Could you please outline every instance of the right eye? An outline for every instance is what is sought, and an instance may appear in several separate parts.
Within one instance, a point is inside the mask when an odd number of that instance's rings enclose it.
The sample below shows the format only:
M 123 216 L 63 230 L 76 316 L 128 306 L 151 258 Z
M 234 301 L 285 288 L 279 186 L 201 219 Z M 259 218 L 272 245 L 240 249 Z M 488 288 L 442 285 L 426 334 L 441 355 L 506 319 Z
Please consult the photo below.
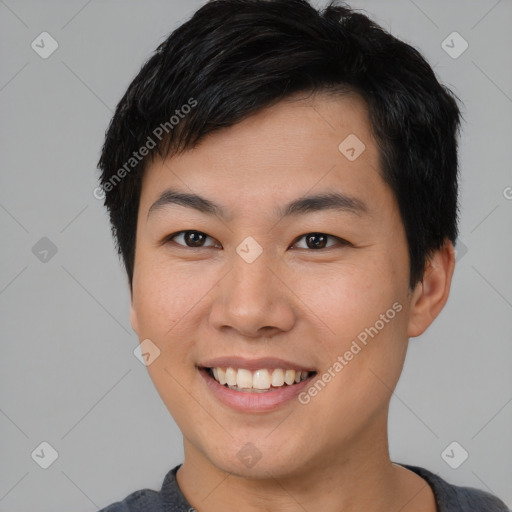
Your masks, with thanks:
M 192 248 L 213 247 L 217 247 L 221 244 L 216 245 L 215 243 L 211 245 L 204 245 L 205 240 L 209 238 L 209 239 L 214 240 L 213 238 L 202 232 L 198 231 L 190 230 L 182 231 L 170 235 L 165 238 L 164 243 L 172 242 L 184 247 Z M 183 243 L 177 242 L 176 240 L 181 238 L 183 241 Z

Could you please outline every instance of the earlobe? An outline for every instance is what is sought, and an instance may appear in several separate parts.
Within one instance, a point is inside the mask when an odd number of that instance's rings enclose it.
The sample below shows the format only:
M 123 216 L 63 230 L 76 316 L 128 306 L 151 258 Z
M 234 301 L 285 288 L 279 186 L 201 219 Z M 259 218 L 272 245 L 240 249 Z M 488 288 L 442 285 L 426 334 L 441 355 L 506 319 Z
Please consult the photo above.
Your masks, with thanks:
M 439 314 L 447 302 L 450 290 L 451 282 L 455 265 L 455 253 L 452 241 L 446 240 L 442 247 L 434 253 L 428 261 L 425 269 L 422 281 L 417 284 L 413 292 L 410 307 L 410 311 L 408 331 L 408 336 L 413 337 L 418 336 L 424 332 Z

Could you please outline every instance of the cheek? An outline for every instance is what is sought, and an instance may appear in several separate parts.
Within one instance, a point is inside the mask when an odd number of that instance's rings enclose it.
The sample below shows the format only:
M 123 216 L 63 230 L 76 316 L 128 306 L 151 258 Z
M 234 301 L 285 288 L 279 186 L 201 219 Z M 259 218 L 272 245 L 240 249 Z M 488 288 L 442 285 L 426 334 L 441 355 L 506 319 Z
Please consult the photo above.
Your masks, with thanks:
M 404 296 L 404 287 L 396 274 L 391 261 L 376 255 L 375 258 L 365 258 L 365 261 L 356 261 L 328 267 L 310 274 L 306 273 L 293 279 L 294 290 L 307 307 L 324 322 L 333 334 L 344 339 L 355 335 L 366 327 L 374 324 L 377 319 Z
M 351 388 L 356 396 L 366 395 L 370 402 L 378 396 L 380 401 L 387 393 L 385 386 L 379 382 L 379 378 L 391 386 L 399 377 L 405 355 L 407 344 L 407 292 L 406 277 L 397 272 L 391 259 L 386 259 L 381 253 L 379 258 L 370 259 L 363 265 L 353 264 L 340 267 L 338 272 L 331 269 L 323 275 L 317 274 L 314 279 L 296 280 L 300 287 L 298 294 L 307 306 L 321 321 L 327 327 L 322 346 L 325 350 L 325 368 L 334 365 L 340 355 L 345 361 L 342 370 L 336 372 L 335 385 L 330 387 L 333 392 L 338 388 L 338 393 Z
M 212 286 L 200 278 L 201 273 L 182 266 L 159 263 L 140 257 L 133 285 L 133 303 L 138 322 L 140 339 L 148 338 L 158 346 L 161 354 L 147 368 L 150 377 L 162 400 L 180 426 L 184 426 L 190 417 L 200 418 L 202 411 L 196 408 L 196 402 L 192 400 L 188 391 L 192 379 L 197 378 L 195 367 L 190 362 L 194 357 L 194 345 L 195 333 L 191 327 L 191 319 L 196 319 L 201 307 L 201 300 Z
M 201 298 L 208 292 L 209 287 L 207 281 L 200 278 L 201 273 L 192 267 L 181 267 L 177 265 L 170 266 L 160 263 L 153 263 L 146 265 L 142 264 L 138 267 L 133 289 L 133 301 L 139 324 L 143 334 L 148 337 L 153 336 L 162 340 L 173 326 L 178 325 L 193 308 L 198 306 Z

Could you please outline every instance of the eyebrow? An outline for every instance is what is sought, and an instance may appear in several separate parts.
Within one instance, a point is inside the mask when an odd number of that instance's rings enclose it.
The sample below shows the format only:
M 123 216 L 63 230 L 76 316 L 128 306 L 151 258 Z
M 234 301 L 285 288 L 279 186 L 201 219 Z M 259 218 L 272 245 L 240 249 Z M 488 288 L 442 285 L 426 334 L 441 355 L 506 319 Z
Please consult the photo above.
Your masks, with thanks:
M 281 219 L 285 217 L 326 210 L 333 210 L 347 212 L 360 215 L 368 212 L 368 209 L 362 201 L 354 197 L 340 193 L 324 193 L 320 194 L 307 196 L 297 199 L 289 203 L 277 211 L 277 217 Z M 182 206 L 194 209 L 202 213 L 210 215 L 214 215 L 226 220 L 229 217 L 222 207 L 207 199 L 195 194 L 181 192 L 171 189 L 164 191 L 156 201 L 150 207 L 148 213 L 148 218 L 151 213 L 169 206 L 176 205 Z

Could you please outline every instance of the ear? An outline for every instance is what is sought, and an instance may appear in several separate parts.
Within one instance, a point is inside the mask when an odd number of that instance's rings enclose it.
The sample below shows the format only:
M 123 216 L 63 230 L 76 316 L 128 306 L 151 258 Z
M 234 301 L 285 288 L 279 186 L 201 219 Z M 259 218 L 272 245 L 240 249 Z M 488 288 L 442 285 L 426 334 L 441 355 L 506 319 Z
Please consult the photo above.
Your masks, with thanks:
M 410 307 L 408 331 L 408 337 L 416 337 L 423 333 L 430 325 L 442 310 L 446 303 L 449 295 L 452 278 L 455 265 L 455 251 L 451 241 L 446 240 L 441 248 L 434 252 L 427 263 L 422 280 L 416 286 L 413 292 Z
M 131 296 L 130 309 L 130 322 L 132 327 L 134 331 L 138 334 L 138 322 L 137 313 L 134 305 L 133 294 L 132 292 Z

